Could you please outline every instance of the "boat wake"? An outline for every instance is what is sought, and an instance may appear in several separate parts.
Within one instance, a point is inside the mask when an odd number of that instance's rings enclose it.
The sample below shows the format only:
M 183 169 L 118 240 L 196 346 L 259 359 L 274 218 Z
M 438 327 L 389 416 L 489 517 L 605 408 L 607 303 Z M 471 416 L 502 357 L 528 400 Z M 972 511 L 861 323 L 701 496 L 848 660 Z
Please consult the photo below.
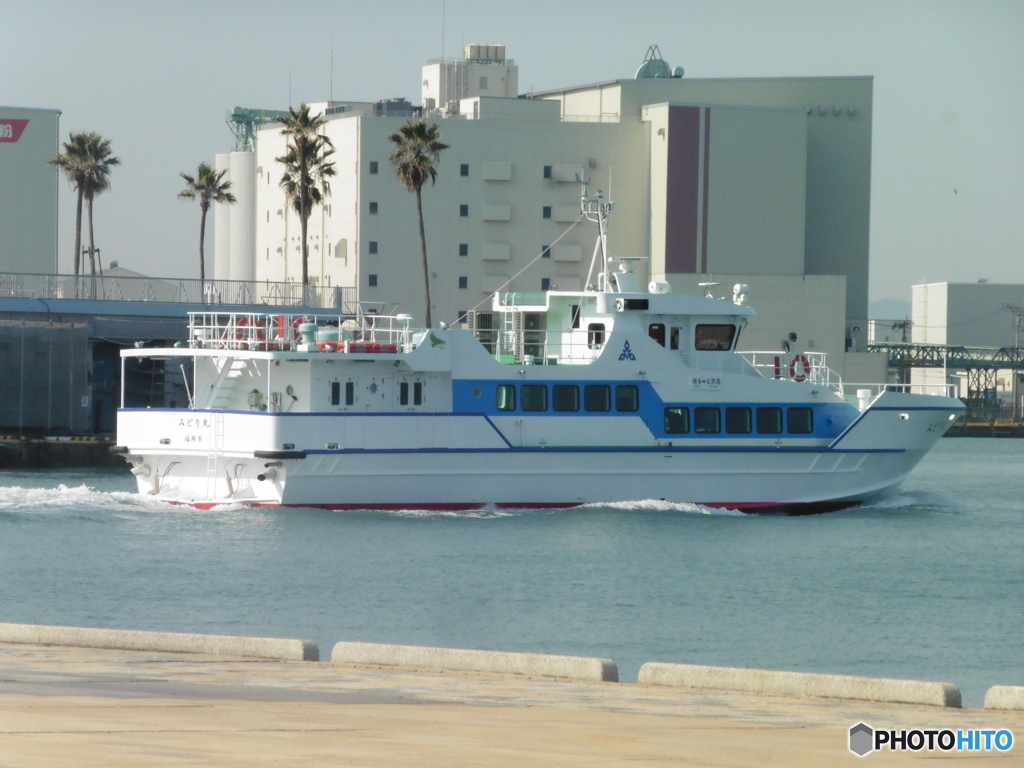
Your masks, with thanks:
M 723 508 L 715 508 L 693 503 L 673 502 L 654 499 L 583 505 L 582 509 L 608 509 L 632 512 L 664 512 L 711 516 L 736 517 L 748 517 L 742 511 Z
M 902 491 L 896 494 L 873 500 L 857 507 L 854 509 L 865 511 L 882 510 L 886 511 L 911 510 L 926 511 L 950 511 L 956 508 L 956 504 L 947 496 L 939 492 L 923 490 L 915 490 L 913 491 Z
M 63 516 L 74 515 L 88 517 L 93 513 L 108 513 L 127 514 L 147 510 L 168 509 L 168 504 L 128 491 L 100 491 L 83 483 L 77 486 L 60 484 L 50 488 L 10 486 L 0 487 L 0 515 L 9 516 L 42 515 L 56 515 Z

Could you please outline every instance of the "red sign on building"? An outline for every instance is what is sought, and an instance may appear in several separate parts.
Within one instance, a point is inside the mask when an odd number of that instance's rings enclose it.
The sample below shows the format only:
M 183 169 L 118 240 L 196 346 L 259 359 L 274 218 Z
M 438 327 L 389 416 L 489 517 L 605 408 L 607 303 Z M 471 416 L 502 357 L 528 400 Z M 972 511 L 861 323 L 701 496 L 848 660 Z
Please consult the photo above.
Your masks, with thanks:
M 29 121 L 26 119 L 17 119 L 0 117 L 0 143 L 13 143 L 18 141 Z

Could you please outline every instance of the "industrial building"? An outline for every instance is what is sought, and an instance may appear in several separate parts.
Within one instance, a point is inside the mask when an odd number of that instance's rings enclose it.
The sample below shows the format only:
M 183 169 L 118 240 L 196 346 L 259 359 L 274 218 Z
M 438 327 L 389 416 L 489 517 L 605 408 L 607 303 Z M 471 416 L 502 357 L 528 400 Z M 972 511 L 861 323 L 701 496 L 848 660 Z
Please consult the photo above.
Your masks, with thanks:
M 0 192 L 0 273 L 55 273 L 57 269 L 57 200 L 58 170 L 49 164 L 59 149 L 59 110 L 12 107 L 0 107 L 0 178 L 6 180 Z M 17 178 L 17 184 L 9 182 Z
M 929 345 L 944 349 L 945 364 L 940 367 L 913 367 L 910 382 L 917 386 L 932 387 L 954 386 L 960 397 L 987 402 L 990 406 L 1000 405 L 1010 411 L 1009 418 L 1015 418 L 1024 412 L 1024 363 L 1019 354 L 1024 335 L 1024 285 L 1002 284 L 981 281 L 974 283 L 937 283 L 912 286 L 912 344 Z M 966 361 L 969 367 L 963 367 L 960 361 Z
M 423 196 L 434 317 L 452 323 L 487 312 L 492 293 L 582 289 L 596 278 L 590 266 L 596 232 L 578 221 L 581 177 L 616 203 L 608 237 L 611 254 L 646 258 L 636 269 L 642 280 L 663 280 L 679 291 L 697 291 L 699 283 L 719 282 L 715 295 L 729 295 L 734 282 L 750 285 L 750 301 L 760 314 L 745 332 L 744 349 L 807 349 L 831 353 L 830 362 L 848 381 L 883 381 L 886 362 L 866 352 L 872 101 L 872 78 L 688 79 L 650 50 L 636 77 L 513 97 L 518 75 L 503 46 L 470 45 L 460 61 L 430 61 L 423 69 L 422 114 L 439 125 L 444 144 L 436 185 L 424 187 Z M 326 131 L 336 150 L 330 197 L 309 221 L 309 281 L 320 295 L 342 286 L 356 286 L 361 300 L 396 304 L 419 319 L 425 316 L 415 199 L 394 176 L 389 138 L 408 118 L 365 103 L 333 102 L 311 106 L 326 116 Z M 231 180 L 240 200 L 254 198 L 252 252 L 232 227 L 225 261 L 218 217 L 217 260 L 232 263 L 231 278 L 294 282 L 301 275 L 301 239 L 297 214 L 288 208 L 279 185 L 285 142 L 276 124 L 257 129 L 254 152 L 230 155 Z

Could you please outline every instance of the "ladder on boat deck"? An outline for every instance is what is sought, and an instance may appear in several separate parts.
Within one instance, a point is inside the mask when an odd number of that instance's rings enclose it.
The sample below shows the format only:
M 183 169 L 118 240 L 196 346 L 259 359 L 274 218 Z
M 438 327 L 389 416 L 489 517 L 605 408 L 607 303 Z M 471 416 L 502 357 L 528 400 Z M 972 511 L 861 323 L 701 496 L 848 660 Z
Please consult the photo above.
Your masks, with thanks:
M 206 498 L 211 499 L 216 490 L 217 474 L 217 458 L 223 446 L 224 434 L 224 411 L 214 411 L 212 415 L 209 438 L 207 445 Z
M 242 376 L 248 364 L 247 359 L 232 358 L 226 359 L 213 385 L 213 399 L 209 407 L 214 410 L 223 410 L 231 401 L 237 379 Z
M 507 311 L 502 313 L 502 326 L 500 347 L 502 352 L 508 351 L 512 353 L 512 360 L 517 363 L 522 362 L 524 353 L 523 313 L 516 311 Z

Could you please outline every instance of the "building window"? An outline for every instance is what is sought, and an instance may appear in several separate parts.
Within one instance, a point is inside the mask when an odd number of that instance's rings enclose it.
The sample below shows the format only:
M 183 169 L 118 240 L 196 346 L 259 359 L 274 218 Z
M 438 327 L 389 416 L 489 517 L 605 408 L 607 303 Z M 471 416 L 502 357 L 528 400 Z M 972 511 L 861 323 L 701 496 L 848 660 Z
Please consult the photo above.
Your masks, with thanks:
M 542 206 L 542 218 L 547 219 L 552 219 L 552 206 Z
M 372 200 L 369 204 L 369 214 L 374 215 L 378 213 L 378 203 Z
M 469 204 L 460 204 L 459 209 L 459 213 L 460 217 L 469 217 Z
M 379 169 L 379 165 L 378 161 L 369 161 L 369 174 L 378 174 Z
M 377 287 L 378 283 L 378 278 L 377 274 L 368 274 L 368 287 Z
M 459 256 L 468 256 L 469 252 L 468 243 L 460 243 L 459 248 Z
M 468 322 L 468 316 L 469 310 L 458 310 L 457 323 L 463 323 L 463 324 Z
M 369 254 L 378 254 L 378 241 L 370 241 L 368 246 L 369 250 Z
M 541 291 L 549 291 L 551 288 L 551 278 L 541 278 Z
M 464 163 L 460 165 L 460 177 L 469 177 L 469 164 Z
M 668 407 L 664 409 L 664 429 L 667 434 L 687 434 L 689 431 L 689 412 L 688 408 L 682 407 Z
M 542 258 L 551 258 L 551 251 L 549 245 L 542 245 Z
M 459 289 L 468 289 L 468 277 L 464 276 L 460 276 L 458 280 Z
M 552 178 L 553 166 L 549 165 L 545 165 L 543 168 L 543 178 L 548 179 Z
M 479 81 L 479 86 L 480 90 L 487 90 L 488 86 L 488 80 L 487 76 L 480 76 Z

